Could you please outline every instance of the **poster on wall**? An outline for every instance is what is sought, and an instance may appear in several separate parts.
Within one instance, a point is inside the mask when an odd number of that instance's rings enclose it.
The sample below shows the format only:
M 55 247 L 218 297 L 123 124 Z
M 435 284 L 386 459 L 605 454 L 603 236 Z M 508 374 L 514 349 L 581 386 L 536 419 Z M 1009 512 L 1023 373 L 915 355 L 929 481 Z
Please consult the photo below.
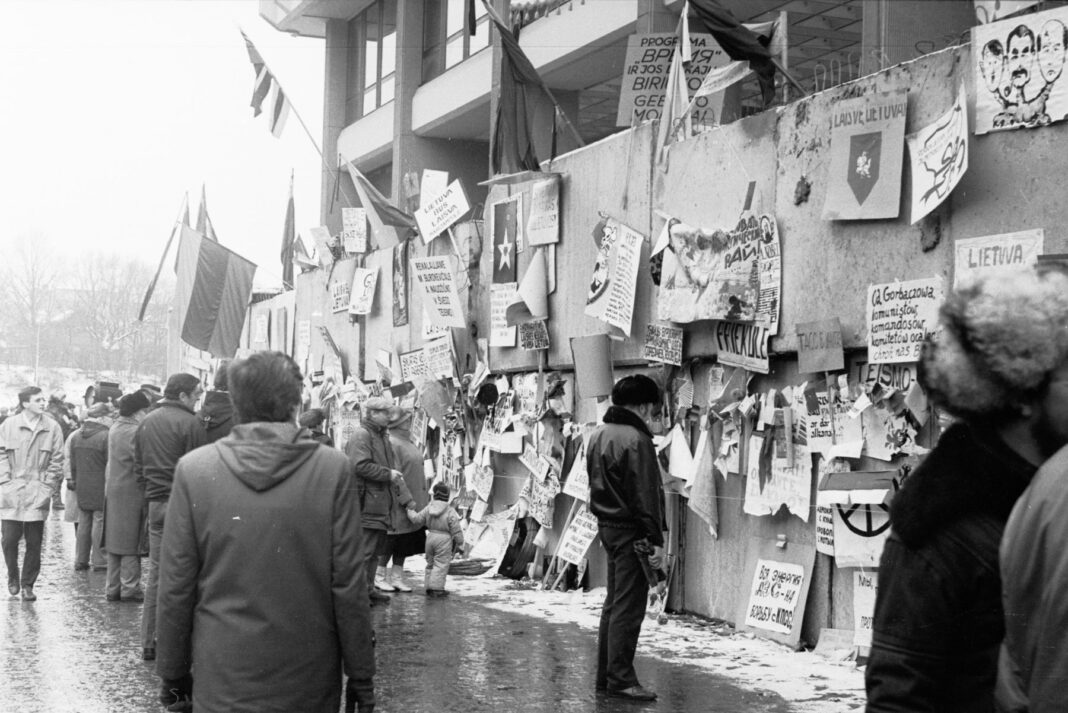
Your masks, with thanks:
M 422 287 L 425 294 L 424 305 L 428 314 L 439 326 L 464 328 L 466 325 L 449 258 L 445 256 L 434 257 L 412 258 L 411 263 L 417 281 Z
M 781 261 L 779 238 L 774 215 L 763 214 L 744 216 L 733 230 L 705 230 L 674 221 L 668 229 L 670 250 L 665 255 L 658 305 L 659 320 L 683 323 L 706 319 L 740 322 L 756 322 L 770 327 L 772 335 L 777 333 L 780 307 Z
M 343 224 L 342 239 L 345 251 L 349 253 L 365 253 L 367 249 L 367 240 L 368 226 L 365 208 L 357 207 L 342 207 L 342 220 Z
M 545 319 L 518 324 L 520 348 L 527 351 L 542 350 L 548 350 L 550 347 L 550 341 Z
M 349 307 L 351 299 L 351 289 L 352 285 L 349 281 L 337 279 L 330 283 L 331 306 L 331 311 L 335 313 L 346 311 Z
M 788 634 L 795 626 L 794 620 L 805 582 L 805 570 L 802 565 L 763 559 L 757 560 L 746 611 L 745 625 L 781 634 Z
M 816 552 L 831 556 L 834 556 L 834 518 L 833 505 L 817 505 L 816 510 Z
M 451 182 L 445 190 L 431 197 L 428 202 L 424 203 L 422 192 L 420 196 L 421 207 L 415 211 L 414 216 L 424 243 L 429 243 L 441 235 L 444 231 L 463 217 L 471 209 L 461 182 L 457 179 Z
M 907 91 L 901 90 L 839 101 L 831 110 L 829 173 L 827 183 L 827 194 L 822 213 L 823 220 L 873 219 L 895 218 L 899 215 L 904 132 L 907 109 Z
M 760 478 L 761 454 L 764 438 L 754 434 L 749 440 L 749 454 L 743 512 L 755 516 L 775 515 L 783 505 L 792 513 L 808 523 L 811 500 L 812 470 L 807 450 L 804 446 L 795 445 L 795 459 L 792 468 L 786 458 L 779 458 L 771 454 L 769 476 L 765 479 Z
M 392 261 L 393 327 L 407 326 L 409 322 L 409 241 L 405 240 L 392 247 Z
M 929 125 L 906 137 L 910 159 L 912 192 L 910 220 L 913 225 L 941 204 L 968 170 L 969 160 L 968 143 L 967 100 L 964 83 L 962 81 L 955 99 L 948 111 Z
M 352 283 L 348 310 L 349 314 L 364 315 L 369 314 L 372 308 L 377 286 L 378 269 L 359 268 L 355 269 Z
M 890 527 L 889 512 L 888 506 L 880 504 L 840 504 L 834 504 L 834 545 L 836 566 L 840 568 L 854 567 L 877 568 Z
M 588 289 L 584 314 L 599 319 L 621 330 L 626 336 L 630 337 L 638 274 L 644 237 L 636 231 L 612 218 L 606 218 L 598 224 L 599 232 L 599 247 Z
M 496 283 L 490 285 L 490 329 L 489 346 L 505 348 L 515 347 L 516 343 L 517 327 L 508 325 L 507 318 L 507 309 L 516 293 L 517 284 L 513 283 Z
M 871 647 L 872 643 L 873 623 L 875 604 L 878 587 L 878 575 L 877 571 L 856 570 L 853 577 L 854 646 Z
M 1037 4 L 1041 0 L 974 0 L 977 22 L 982 24 L 996 21 L 1020 12 Z
M 803 374 L 836 371 L 844 368 L 844 355 L 840 322 L 838 318 L 813 322 L 797 323 L 796 328 L 798 343 L 798 371 Z
M 557 551 L 557 555 L 564 561 L 578 566 L 586 556 L 586 554 L 598 535 L 598 520 L 583 504 L 576 513 L 564 534 Z
M 522 192 L 492 204 L 490 213 L 492 222 L 493 270 L 492 283 L 514 283 L 518 282 L 517 271 L 517 253 L 521 244 L 519 237 L 519 229 L 522 213 Z
M 683 329 L 670 326 L 649 324 L 646 329 L 646 336 L 643 353 L 643 358 L 649 361 L 654 361 L 681 366 L 683 346 Z
M 416 383 L 421 380 L 429 378 L 429 371 L 424 350 L 422 348 L 400 353 L 398 357 L 400 371 L 401 381 Z
M 361 422 L 359 409 L 350 409 L 342 407 L 336 411 L 337 417 L 337 423 L 335 427 L 335 446 L 343 452 L 346 444 L 355 433 Z
M 720 364 L 741 367 L 746 370 L 766 374 L 770 372 L 770 360 L 768 350 L 768 344 L 771 334 L 768 326 L 746 323 L 718 321 L 714 323 L 714 336 L 717 347 L 717 359 Z
M 940 276 L 903 282 L 869 285 L 867 298 L 868 360 L 873 363 L 905 363 L 918 361 L 925 337 L 938 327 L 938 310 L 943 300 L 943 286 Z
M 1068 7 L 1057 7 L 1045 11 L 976 26 L 972 30 L 972 55 L 975 72 L 975 135 L 981 135 L 992 131 L 1040 127 L 1063 120 L 1068 113 L 1068 81 L 1063 77 L 1068 29 Z
M 431 341 L 425 344 L 423 348 L 425 363 L 429 377 L 434 379 L 451 378 L 455 377 L 455 368 L 451 338 L 446 336 Z
M 542 245 L 558 243 L 559 238 L 560 180 L 558 176 L 552 176 L 546 179 L 535 182 L 531 188 L 530 210 L 526 225 L 526 235 L 527 243 L 532 247 Z
M 1038 262 L 1038 258 L 1044 251 L 1044 229 L 1033 229 L 1023 231 L 956 240 L 954 247 L 955 258 L 954 273 L 954 289 L 968 283 L 978 277 L 993 274 L 1007 274 L 1032 267 Z

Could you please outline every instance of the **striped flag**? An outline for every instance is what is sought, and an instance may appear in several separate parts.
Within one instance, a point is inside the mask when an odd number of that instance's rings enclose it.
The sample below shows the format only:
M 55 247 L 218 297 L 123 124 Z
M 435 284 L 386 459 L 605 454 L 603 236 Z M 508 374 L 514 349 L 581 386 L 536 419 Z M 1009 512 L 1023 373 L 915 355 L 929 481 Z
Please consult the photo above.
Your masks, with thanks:
M 390 203 L 359 170 L 344 158 L 345 164 L 353 181 L 362 206 L 365 210 L 379 249 L 390 248 L 411 236 L 417 225 L 414 217 Z
M 182 340 L 195 348 L 208 351 L 216 358 L 232 358 L 237 350 L 252 289 L 255 264 L 185 226 L 181 226 L 175 293 L 175 310 Z
M 280 137 L 290 110 L 290 103 L 279 83 L 267 66 L 261 55 L 247 35 L 242 30 L 241 34 L 245 42 L 249 58 L 254 70 L 255 75 L 252 95 L 250 104 L 254 111 L 254 116 L 259 116 L 263 111 L 266 102 L 268 116 L 268 125 L 271 132 L 275 137 Z

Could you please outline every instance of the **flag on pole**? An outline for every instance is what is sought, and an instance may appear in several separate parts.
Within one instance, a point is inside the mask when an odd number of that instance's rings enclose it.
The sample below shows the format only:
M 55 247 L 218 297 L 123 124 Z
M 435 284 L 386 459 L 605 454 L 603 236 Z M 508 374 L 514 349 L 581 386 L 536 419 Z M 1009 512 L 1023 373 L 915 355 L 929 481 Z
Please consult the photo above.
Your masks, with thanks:
M 379 249 L 390 248 L 408 238 L 415 231 L 417 224 L 414 217 L 390 203 L 358 169 L 342 156 L 354 184 L 362 206 L 365 210 Z
M 293 175 L 291 171 L 290 192 L 285 217 L 280 257 L 282 266 L 283 289 L 293 288 L 293 273 L 295 234 L 295 222 L 293 188 Z
M 233 358 L 238 347 L 252 290 L 255 264 L 185 226 L 181 226 L 175 294 L 175 310 L 182 340 L 195 348 L 208 351 L 216 358 Z
M 686 68 L 692 59 L 691 42 L 688 19 L 689 7 L 688 1 L 684 5 L 677 28 L 677 36 L 669 72 L 663 107 L 658 129 L 656 148 L 657 161 L 663 161 L 667 144 L 682 140 L 692 135 L 692 126 L 686 74 Z
M 196 231 L 210 240 L 218 242 L 209 214 L 208 216 L 206 201 L 206 186 L 202 183 L 202 193 L 196 226 Z
M 750 76 L 753 72 L 748 61 L 739 60 L 730 62 L 722 67 L 714 67 L 710 69 L 701 85 L 694 94 L 694 98 L 691 103 L 698 97 L 714 94 L 724 90 L 731 85 Z M 759 38 L 768 37 L 768 50 L 772 57 L 781 54 L 785 46 L 785 41 L 786 34 L 780 26 L 778 20 L 761 23 L 745 24 L 744 27 L 755 33 Z
M 183 199 L 183 206 L 178 213 L 181 218 L 181 223 L 176 222 L 166 243 L 155 273 L 146 290 L 138 316 L 138 321 L 143 321 L 146 312 L 163 267 L 175 236 L 177 233 L 180 225 L 189 226 L 190 222 L 189 204 L 188 193 L 186 193 Z
M 738 21 L 730 11 L 725 8 L 716 0 L 690 0 L 700 21 L 724 51 L 732 60 L 748 62 L 751 69 L 756 73 L 761 89 L 764 106 L 768 106 L 774 98 L 775 87 L 774 82 L 775 67 L 769 48 L 771 36 L 758 34 Z
M 241 35 L 245 42 L 249 58 L 254 70 L 254 79 L 253 90 L 250 104 L 254 111 L 254 116 L 259 116 L 263 111 L 265 102 L 267 108 L 269 129 L 275 137 L 280 137 L 290 110 L 290 103 L 278 81 L 270 71 L 261 55 L 247 35 L 241 30 Z

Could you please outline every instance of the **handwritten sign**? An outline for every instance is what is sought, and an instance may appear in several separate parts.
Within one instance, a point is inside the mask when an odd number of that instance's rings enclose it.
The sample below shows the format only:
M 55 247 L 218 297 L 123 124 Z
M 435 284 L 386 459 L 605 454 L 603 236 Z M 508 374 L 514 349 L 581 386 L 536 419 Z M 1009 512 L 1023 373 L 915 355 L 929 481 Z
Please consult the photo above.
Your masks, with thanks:
M 579 565 L 585 557 L 590 547 L 597 537 L 598 533 L 598 519 L 583 505 L 577 512 L 564 534 L 558 549 L 557 554 L 563 561 Z
M 664 325 L 648 324 L 646 331 L 646 339 L 644 347 L 643 356 L 646 360 L 655 361 L 681 366 L 683 342 L 683 329 Z
M 804 579 L 804 569 L 801 565 L 762 559 L 758 559 L 746 612 L 745 625 L 783 634 L 789 634 L 794 625 L 795 611 L 801 596 Z
M 449 259 L 445 256 L 433 257 L 413 258 L 411 262 L 416 279 L 423 289 L 426 297 L 424 304 L 428 313 L 439 325 L 462 328 L 466 326 Z
M 520 348 L 524 350 L 547 350 L 551 347 L 545 319 L 518 324 Z
M 639 233 L 612 218 L 602 221 L 599 248 L 589 286 L 584 314 L 604 321 L 630 336 L 637 276 L 640 265 L 641 247 L 645 238 Z
M 351 299 L 351 283 L 344 280 L 335 280 L 330 283 L 331 305 L 331 311 L 334 313 L 346 311 L 349 307 Z
M 429 370 L 426 361 L 425 354 L 423 349 L 418 349 L 405 352 L 399 353 L 399 363 L 402 382 L 411 382 L 415 383 L 415 381 L 429 378 Z
M 910 157 L 912 181 L 911 212 L 911 222 L 915 224 L 943 202 L 967 171 L 969 163 L 968 145 L 967 96 L 962 81 L 955 101 L 948 111 L 931 124 L 906 137 Z
M 490 285 L 490 330 L 489 345 L 495 347 L 515 347 L 516 343 L 517 328 L 507 324 L 507 307 L 511 303 L 516 292 L 517 283 L 511 282 L 509 283 L 495 283 Z
M 365 208 L 353 207 L 342 207 L 342 219 L 343 225 L 342 238 L 345 251 L 351 253 L 365 253 L 367 249 L 367 240 L 368 226 Z
M 770 363 L 768 351 L 768 343 L 770 336 L 769 328 L 763 324 L 716 321 L 714 325 L 714 335 L 718 351 L 717 358 L 720 364 L 742 367 L 747 370 L 767 374 L 770 370 Z
M 807 449 L 803 445 L 795 444 L 795 456 L 794 467 L 789 466 L 788 459 L 771 456 L 770 477 L 762 481 L 760 474 L 760 457 L 764 439 L 759 436 L 752 436 L 749 442 L 750 448 L 743 511 L 749 515 L 760 516 L 775 515 L 783 505 L 793 514 L 808 522 L 811 498 L 812 471 Z
M 308 230 L 314 243 L 320 266 L 327 269 L 333 262 L 333 255 L 331 250 L 334 240 L 327 226 L 318 226 Z
M 337 423 L 335 427 L 335 446 L 339 449 L 343 451 L 347 443 L 355 433 L 361 422 L 361 418 L 359 409 L 350 409 L 342 407 L 337 412 Z
M 993 274 L 1009 274 L 1032 267 L 1038 262 L 1038 256 L 1044 252 L 1044 229 L 1034 229 L 1023 231 L 957 240 L 955 246 L 954 289 L 968 283 L 976 278 Z
M 838 318 L 797 324 L 799 373 L 810 373 L 841 370 L 844 366 L 844 357 L 840 323 Z
M 899 364 L 875 364 L 868 362 L 856 362 L 855 367 L 855 379 L 864 390 L 869 393 L 877 386 L 884 390 L 898 390 L 906 393 L 912 388 L 913 384 L 918 384 L 918 378 L 917 365 L 905 363 Z
M 557 176 L 535 182 L 532 186 L 530 211 L 526 227 L 526 235 L 527 243 L 531 246 L 535 246 L 558 243 L 559 239 L 559 191 L 560 183 Z
M 588 501 L 589 497 L 589 476 L 586 459 L 585 449 L 584 445 L 580 452 L 576 457 L 565 481 L 563 485 L 563 493 L 584 502 Z
M 430 199 L 424 206 L 416 210 L 414 215 L 424 242 L 429 243 L 466 214 L 469 210 L 470 206 L 461 182 L 457 179 L 450 183 L 444 191 Z
M 872 643 L 873 622 L 876 597 L 878 589 L 878 571 L 868 571 L 856 570 L 853 575 L 853 595 L 854 637 L 853 642 L 854 646 L 870 647 Z
M 348 309 L 350 314 L 366 315 L 371 312 L 377 285 L 378 269 L 356 268 L 354 272 Z
M 455 369 L 452 351 L 451 338 L 446 337 L 433 340 L 425 345 L 423 351 L 429 377 L 434 379 L 445 378 L 453 378 Z
M 817 505 L 816 512 L 816 548 L 817 552 L 832 556 L 834 555 L 834 521 L 833 506 L 823 505 Z
M 552 529 L 555 510 L 555 497 L 559 491 L 559 483 L 555 475 L 551 475 L 542 482 L 535 476 L 530 479 L 531 486 L 529 504 L 529 513 L 541 526 Z
M 519 461 L 523 465 L 540 481 L 543 475 L 538 453 L 534 445 L 528 442 L 526 442 L 522 453 L 519 457 Z
M 943 299 L 943 290 L 941 278 L 936 277 L 904 282 L 869 286 L 867 298 L 868 360 L 874 363 L 891 363 L 916 362 L 919 358 L 924 340 L 936 327 L 938 309 Z

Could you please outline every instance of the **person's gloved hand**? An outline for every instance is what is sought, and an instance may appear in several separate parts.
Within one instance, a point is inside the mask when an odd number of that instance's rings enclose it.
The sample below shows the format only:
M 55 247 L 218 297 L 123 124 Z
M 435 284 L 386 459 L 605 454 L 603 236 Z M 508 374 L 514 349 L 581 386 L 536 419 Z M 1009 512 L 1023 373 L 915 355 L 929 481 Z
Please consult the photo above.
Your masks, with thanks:
M 373 681 L 369 679 L 365 680 L 356 680 L 349 678 L 346 685 L 345 702 L 345 713 L 373 713 L 376 704 L 374 693 Z
M 75 481 L 72 479 L 68 479 L 66 485 L 67 490 L 73 491 L 76 489 L 75 485 Z
M 414 501 L 413 497 L 404 480 L 402 479 L 393 483 L 393 490 L 399 504 L 404 508 Z
M 193 709 L 192 702 L 193 680 L 191 675 L 187 675 L 179 679 L 162 679 L 160 702 L 167 711 L 178 711 L 187 712 Z

